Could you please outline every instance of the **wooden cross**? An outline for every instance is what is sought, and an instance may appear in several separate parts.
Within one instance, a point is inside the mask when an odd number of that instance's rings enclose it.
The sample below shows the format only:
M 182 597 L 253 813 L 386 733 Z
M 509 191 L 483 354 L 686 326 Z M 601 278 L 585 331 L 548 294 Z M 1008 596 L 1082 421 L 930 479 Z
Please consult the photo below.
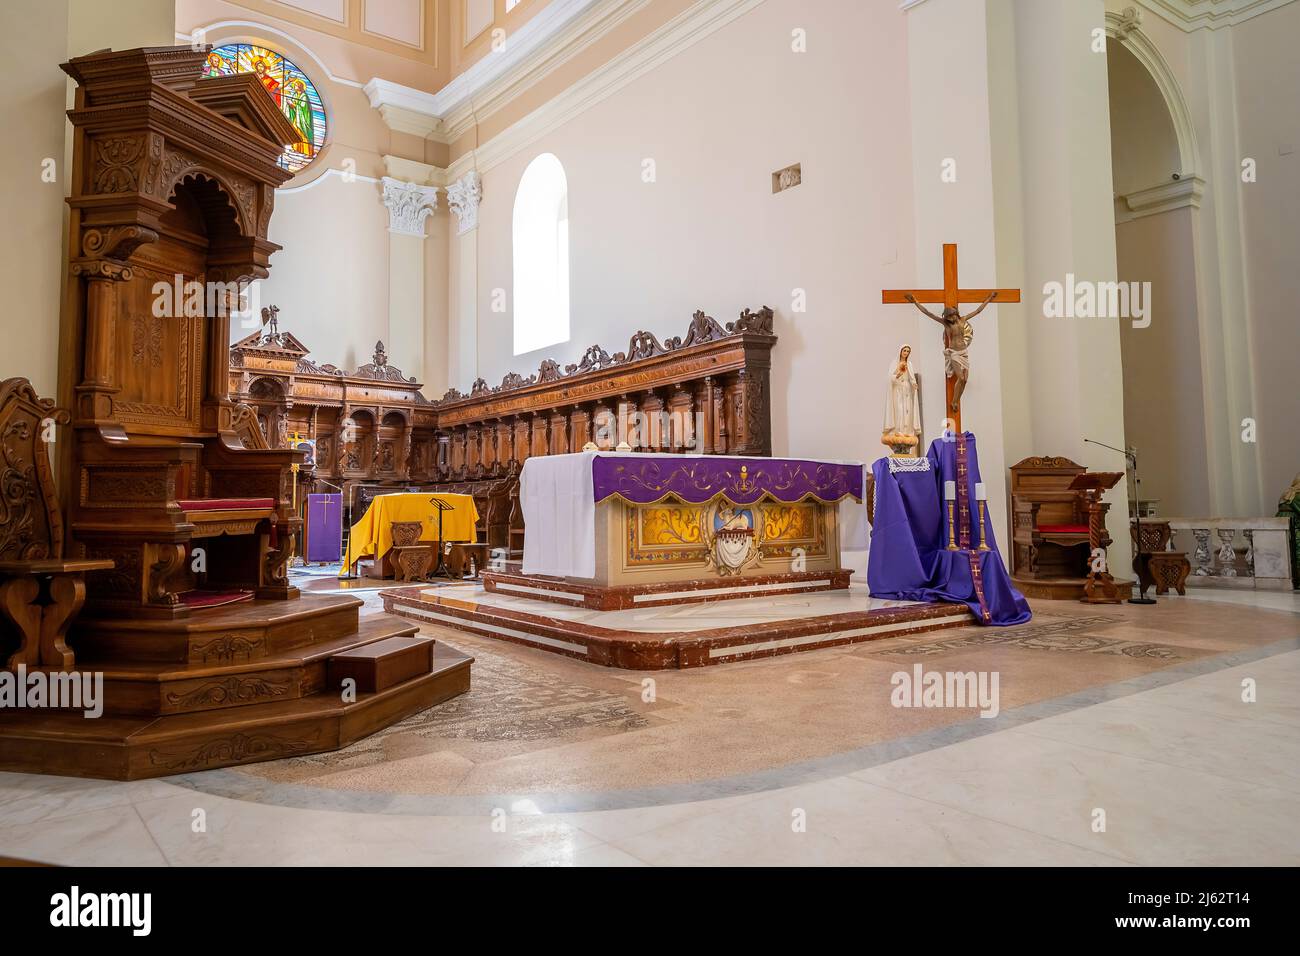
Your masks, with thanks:
M 945 325 L 945 347 L 959 346 L 961 333 L 960 327 L 965 320 L 973 317 L 991 301 L 1001 303 L 1020 303 L 1020 289 L 960 289 L 958 278 L 957 247 L 955 243 L 943 244 L 944 284 L 943 289 L 921 290 L 882 290 L 882 304 L 913 304 L 930 317 Z M 946 390 L 945 417 L 953 420 L 953 432 L 961 432 L 960 399 L 968 374 L 968 369 L 958 367 L 946 372 Z M 922 303 L 944 305 L 944 317 L 937 316 L 922 307 Z M 979 303 L 981 307 L 963 317 L 957 312 L 959 305 Z

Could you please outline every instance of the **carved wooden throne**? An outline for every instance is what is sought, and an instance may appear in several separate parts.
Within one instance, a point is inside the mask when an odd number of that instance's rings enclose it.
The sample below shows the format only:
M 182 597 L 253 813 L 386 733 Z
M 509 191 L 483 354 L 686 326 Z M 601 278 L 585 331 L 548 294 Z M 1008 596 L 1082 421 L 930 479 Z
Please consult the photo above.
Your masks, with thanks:
M 1083 585 L 1089 571 L 1090 539 L 1088 503 L 1083 492 L 1068 488 L 1075 477 L 1086 472 L 1086 468 L 1064 456 L 1029 457 L 1012 466 L 1010 488 L 1013 525 L 1012 576 L 1018 587 L 1031 597 L 1062 598 L 1081 598 Z M 1102 548 L 1112 544 L 1103 526 Z M 1109 505 L 1104 503 L 1100 506 L 1103 517 Z
M 62 65 L 78 84 L 75 106 L 68 114 L 76 130 L 72 179 L 70 244 L 77 320 L 64 334 L 64 353 L 72 357 L 74 439 L 67 474 L 72 495 L 69 533 L 77 554 L 114 560 L 116 569 L 90 576 L 87 612 L 138 617 L 183 617 L 222 594 L 284 599 L 298 596 L 286 576 L 299 521 L 291 507 L 292 464 L 302 460 L 302 452 L 249 447 L 235 432 L 234 407 L 227 397 L 230 315 L 247 281 L 266 276 L 269 256 L 280 247 L 266 240 L 275 188 L 290 176 L 276 162 L 282 147 L 299 136 L 253 75 L 197 80 L 205 52 L 171 47 L 90 54 Z M 203 547 L 202 562 L 190 558 L 196 546 Z
M 182 47 L 95 53 L 63 66 L 77 81 L 70 245 L 71 308 L 63 325 L 63 387 L 74 408 L 71 442 L 60 441 L 64 524 L 75 559 L 64 569 L 26 547 L 0 566 L 0 582 L 24 639 L 0 633 L 11 661 L 102 675 L 103 720 L 90 720 L 68 703 L 5 712 L 0 724 L 0 769 L 136 779 L 333 750 L 469 689 L 471 658 L 415 635 L 417 626 L 388 614 L 360 616 L 361 599 L 340 594 L 299 594 L 286 578 L 296 519 L 289 500 L 299 451 L 267 448 L 252 408 L 232 405 L 226 397 L 230 316 L 225 308 L 244 280 L 265 275 L 274 245 L 266 240 L 275 187 L 287 177 L 276 163 L 283 142 L 297 139 L 272 98 L 252 76 L 199 79 L 206 51 Z M 65 615 L 50 616 L 26 578 L 73 574 L 86 571 L 87 608 L 62 639 Z M 168 301 L 168 291 L 192 281 L 204 283 L 195 303 Z M 29 426 L 49 411 L 25 393 L 20 419 Z M 76 587 L 43 592 L 69 608 L 76 603 Z M 43 512 L 53 541 L 58 513 L 46 495 Z M 355 694 L 342 694 L 341 674 L 356 681 Z M 0 386 L 0 429 L 9 412 Z

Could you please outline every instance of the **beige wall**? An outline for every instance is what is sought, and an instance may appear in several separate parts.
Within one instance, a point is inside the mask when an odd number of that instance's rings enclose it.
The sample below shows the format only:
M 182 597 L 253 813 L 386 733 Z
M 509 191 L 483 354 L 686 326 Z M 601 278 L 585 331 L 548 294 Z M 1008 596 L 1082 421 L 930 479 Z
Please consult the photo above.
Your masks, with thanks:
M 0 63 L 4 64 L 0 85 L 0 114 L 4 115 L 11 134 L 0 138 L 0 175 L 4 183 L 7 226 L 0 241 L 0 274 L 7 292 L 4 311 L 0 314 L 0 332 L 6 344 L 6 358 L 0 365 L 0 378 L 22 375 L 30 378 L 40 394 L 53 397 L 57 386 L 57 349 L 63 269 L 60 254 L 67 187 L 64 161 L 66 77 L 57 66 L 67 57 L 67 5 L 36 0 L 16 0 L 6 8 L 6 28 L 0 32 Z M 55 183 L 42 182 L 42 163 L 47 157 L 57 162 Z
M 1201 345 L 1196 318 L 1198 309 L 1192 229 L 1193 209 L 1183 208 L 1118 224 L 1116 230 L 1120 281 L 1152 282 L 1152 320 L 1148 328 L 1133 328 L 1130 322 L 1121 324 L 1124 377 L 1125 430 L 1128 443 L 1138 448 L 1143 500 L 1158 499 L 1158 514 L 1171 516 L 1208 514 L 1210 508 L 1207 451 L 1205 438 L 1201 368 Z
M 1241 156 L 1257 159 L 1258 181 L 1240 185 L 1253 360 L 1255 417 L 1258 421 L 1262 488 L 1259 514 L 1272 514 L 1277 498 L 1300 469 L 1300 319 L 1296 316 L 1300 300 L 1300 58 L 1296 49 L 1300 36 L 1300 3 L 1294 3 L 1232 28 L 1236 71 L 1237 115 Z
M 1199 421 L 1204 438 L 1207 500 L 1202 513 L 1230 516 L 1273 514 L 1278 495 L 1300 467 L 1292 425 L 1300 412 L 1292 367 L 1299 334 L 1285 311 L 1296 299 L 1299 277 L 1294 266 L 1300 231 L 1297 205 L 1300 201 L 1300 155 L 1285 148 L 1300 142 L 1300 102 L 1294 94 L 1300 72 L 1293 46 L 1300 33 L 1300 3 L 1292 2 L 1229 27 L 1186 30 L 1168 20 L 1150 0 L 1140 0 L 1144 13 L 1139 32 L 1151 43 L 1185 103 L 1184 114 L 1194 142 L 1182 158 L 1184 170 L 1192 169 L 1205 180 L 1204 194 L 1190 216 L 1196 295 L 1201 401 L 1199 410 L 1189 394 L 1177 406 L 1176 415 Z M 1242 183 L 1240 162 L 1248 156 L 1258 161 L 1258 182 Z M 1243 441 L 1243 420 L 1258 423 L 1258 444 Z M 1131 0 L 1106 0 L 1107 9 L 1118 14 Z M 1189 493 L 1203 487 L 1197 475 L 1183 479 Z M 1145 367 L 1148 376 L 1165 374 L 1166 364 Z M 1126 355 L 1126 378 L 1138 370 Z M 1145 251 L 1169 265 L 1171 256 Z M 1176 301 L 1190 305 L 1191 299 L 1180 294 Z M 1191 433 L 1180 423 L 1172 431 Z
M 6 291 L 5 309 L 0 317 L 0 334 L 6 344 L 6 358 L 0 366 L 0 377 L 27 376 L 41 395 L 55 397 L 58 385 L 58 340 L 64 280 L 70 127 L 63 113 L 69 102 L 71 82 L 58 66 L 67 59 L 106 47 L 125 48 L 169 43 L 173 32 L 171 0 L 125 0 L 110 7 L 92 0 L 10 0 L 4 6 L 4 29 L 0 33 L 0 110 L 8 133 L 0 139 L 0 174 L 3 178 L 7 226 L 0 251 L 0 278 Z M 43 161 L 54 160 L 54 182 L 42 180 Z
M 1178 142 L 1168 108 L 1153 78 L 1131 52 L 1112 39 L 1107 42 L 1108 83 L 1110 90 L 1111 151 L 1115 194 L 1119 196 L 1170 182 L 1173 174 L 1183 172 Z

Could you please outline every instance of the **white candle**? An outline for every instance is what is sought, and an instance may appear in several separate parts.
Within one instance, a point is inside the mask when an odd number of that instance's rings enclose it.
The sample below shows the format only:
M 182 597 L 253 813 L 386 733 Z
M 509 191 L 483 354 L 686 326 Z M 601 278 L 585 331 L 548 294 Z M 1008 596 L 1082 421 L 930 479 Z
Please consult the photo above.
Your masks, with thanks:
M 944 496 L 945 500 L 951 501 L 956 499 L 956 482 L 950 480 L 944 482 Z
M 975 497 L 977 501 L 986 501 L 987 497 L 985 484 L 981 482 L 977 482 L 975 485 Z

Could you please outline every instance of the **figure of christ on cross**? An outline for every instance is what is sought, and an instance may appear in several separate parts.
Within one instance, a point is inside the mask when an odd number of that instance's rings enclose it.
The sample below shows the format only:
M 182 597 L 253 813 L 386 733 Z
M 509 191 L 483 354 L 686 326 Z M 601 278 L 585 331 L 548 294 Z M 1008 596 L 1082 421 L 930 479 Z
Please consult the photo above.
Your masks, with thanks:
M 963 289 L 959 288 L 956 243 L 943 245 L 944 275 L 944 288 L 935 290 L 882 290 L 883 304 L 911 304 L 944 327 L 944 345 L 947 417 L 952 420 L 952 429 L 956 434 L 962 432 L 960 402 L 969 377 L 970 363 L 968 350 L 973 339 L 973 328 L 969 321 L 985 309 L 990 302 L 1019 303 L 1020 289 Z M 963 317 L 957 306 L 964 303 L 979 303 L 979 307 Z M 920 303 L 943 304 L 943 315 L 936 315 Z

